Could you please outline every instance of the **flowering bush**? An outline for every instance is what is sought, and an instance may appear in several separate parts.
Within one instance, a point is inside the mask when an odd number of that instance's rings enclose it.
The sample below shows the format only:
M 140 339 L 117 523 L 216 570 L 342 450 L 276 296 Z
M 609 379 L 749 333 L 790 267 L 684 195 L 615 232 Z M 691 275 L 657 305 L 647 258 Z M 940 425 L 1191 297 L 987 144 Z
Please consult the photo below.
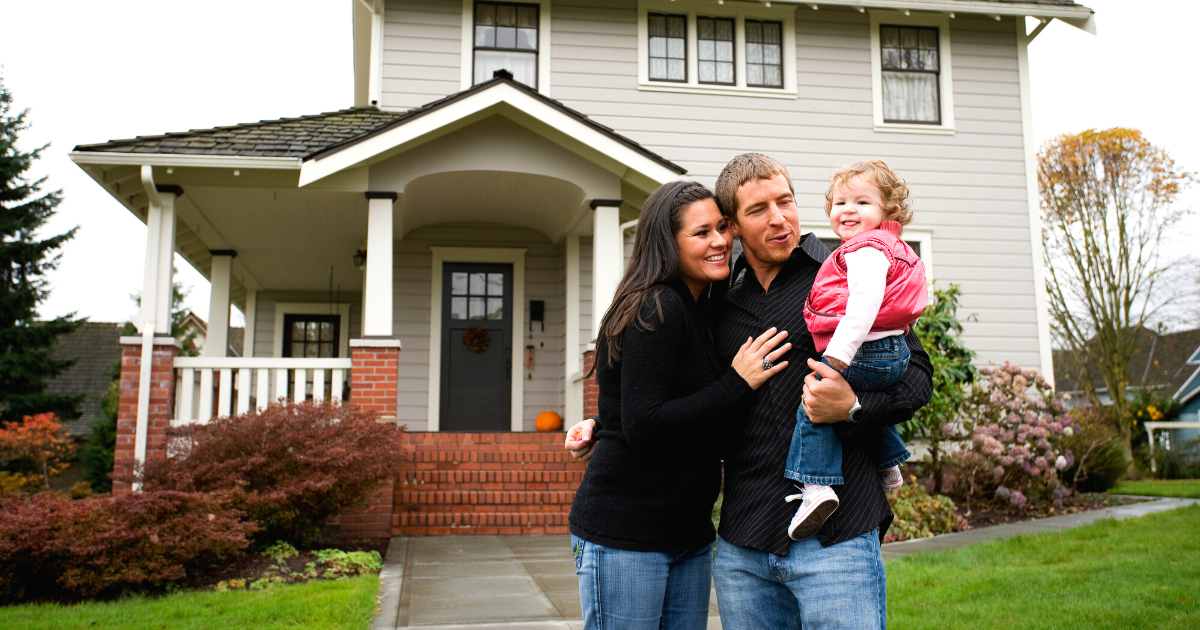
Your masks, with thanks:
M 973 385 L 964 408 L 965 421 L 960 427 L 946 426 L 943 431 L 957 431 L 961 439 L 969 441 L 970 445 L 954 454 L 953 460 L 960 471 L 961 490 L 969 500 L 976 496 L 990 496 L 1007 501 L 1019 509 L 1028 500 L 1052 499 L 1059 508 L 1068 490 L 1061 482 L 1060 474 L 1075 465 L 1075 455 L 1064 442 L 1081 432 L 1080 424 L 1065 411 L 1062 400 L 1055 397 L 1049 383 L 1034 371 L 1026 370 L 1007 362 L 1003 366 L 981 368 L 982 378 Z
M 148 461 L 141 477 L 146 489 L 194 492 L 231 492 L 234 506 L 260 525 L 262 542 L 281 540 L 299 544 L 316 538 L 328 518 L 348 508 L 364 505 L 383 483 L 396 477 L 405 459 L 401 430 L 392 424 L 376 423 L 376 413 L 363 411 L 352 405 L 308 401 L 299 403 L 276 403 L 261 412 L 216 419 L 206 424 L 195 424 L 175 430 L 169 456 Z
M 0 428 L 0 465 L 8 466 L 15 464 L 23 470 L 9 471 L 0 484 L 0 491 L 12 491 L 24 488 L 32 490 L 38 484 L 49 490 L 49 477 L 63 472 L 69 465 L 68 459 L 74 450 L 69 433 L 65 431 L 52 412 L 25 417 L 23 422 L 3 422 Z
M 890 529 L 885 538 L 885 542 L 899 541 L 932 536 L 938 534 L 966 530 L 970 528 L 965 519 L 955 514 L 955 505 L 951 499 L 943 495 L 930 496 L 913 476 L 910 483 L 906 484 L 888 497 L 895 518 Z
M 117 497 L 105 496 L 73 500 L 53 492 L 0 498 L 0 602 L 14 602 L 31 596 L 76 598 L 112 595 L 131 588 L 147 588 L 182 579 L 226 560 L 245 548 L 256 525 L 243 521 L 241 513 L 230 508 L 228 496 L 173 492 L 142 492 Z

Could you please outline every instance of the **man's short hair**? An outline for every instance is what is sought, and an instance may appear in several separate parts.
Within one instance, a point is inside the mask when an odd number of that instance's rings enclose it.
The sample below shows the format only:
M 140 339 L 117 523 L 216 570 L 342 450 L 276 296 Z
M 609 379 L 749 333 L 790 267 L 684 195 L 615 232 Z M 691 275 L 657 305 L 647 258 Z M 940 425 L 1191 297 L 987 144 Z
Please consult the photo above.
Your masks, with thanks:
M 830 184 L 825 195 L 825 209 L 827 216 L 830 215 L 836 187 L 846 185 L 852 178 L 861 177 L 878 188 L 885 207 L 880 209 L 884 212 L 884 221 L 894 221 L 906 226 L 912 221 L 913 215 L 911 195 L 905 181 L 887 164 L 881 160 L 875 159 L 861 161 L 837 167 L 832 173 Z
M 776 175 L 783 175 L 794 195 L 794 188 L 786 166 L 777 160 L 760 153 L 743 153 L 732 158 L 724 168 L 716 180 L 715 191 L 719 208 L 724 216 L 735 219 L 738 207 L 737 198 L 737 190 L 747 182 L 770 179 Z

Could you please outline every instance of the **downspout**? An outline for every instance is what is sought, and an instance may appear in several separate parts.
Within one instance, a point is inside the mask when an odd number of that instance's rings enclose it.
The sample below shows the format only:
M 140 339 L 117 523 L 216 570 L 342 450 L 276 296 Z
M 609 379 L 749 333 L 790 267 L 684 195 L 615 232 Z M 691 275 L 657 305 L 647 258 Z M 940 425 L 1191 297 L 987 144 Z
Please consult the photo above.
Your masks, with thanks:
M 145 463 L 147 445 L 148 415 L 150 399 L 154 338 L 156 322 L 155 305 L 157 300 L 150 296 L 142 295 L 142 340 L 138 398 L 135 431 L 135 444 L 134 459 L 139 466 Z M 141 179 L 151 207 L 161 207 L 162 203 L 153 179 L 153 167 L 149 165 L 141 165 Z M 141 491 L 141 483 L 133 482 L 133 491 Z

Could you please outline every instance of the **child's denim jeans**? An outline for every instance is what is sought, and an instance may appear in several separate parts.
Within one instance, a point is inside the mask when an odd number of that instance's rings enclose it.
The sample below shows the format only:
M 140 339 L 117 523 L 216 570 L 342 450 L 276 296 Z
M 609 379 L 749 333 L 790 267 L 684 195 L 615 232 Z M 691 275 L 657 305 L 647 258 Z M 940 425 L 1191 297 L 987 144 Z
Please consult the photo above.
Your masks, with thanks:
M 787 462 L 785 476 L 798 482 L 822 485 L 839 485 L 844 483 L 842 476 L 842 449 L 840 440 L 829 424 L 812 424 L 801 406 L 797 411 L 797 418 Z M 840 373 L 855 391 L 878 391 L 886 389 L 897 383 L 907 370 L 910 358 L 910 351 L 902 335 L 896 335 L 881 339 L 864 342 L 850 365 Z M 876 458 L 876 469 L 881 470 L 903 463 L 911 456 L 893 425 L 884 428 Z

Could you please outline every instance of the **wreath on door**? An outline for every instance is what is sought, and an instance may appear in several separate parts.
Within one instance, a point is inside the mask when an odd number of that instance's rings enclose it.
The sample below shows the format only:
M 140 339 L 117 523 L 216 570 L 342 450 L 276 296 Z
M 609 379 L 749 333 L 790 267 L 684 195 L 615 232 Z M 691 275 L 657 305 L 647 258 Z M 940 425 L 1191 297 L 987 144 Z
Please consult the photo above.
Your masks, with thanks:
M 475 326 L 468 329 L 463 337 L 463 344 L 470 352 L 478 354 L 484 352 L 490 344 L 491 340 L 490 335 L 487 330 L 479 326 Z

